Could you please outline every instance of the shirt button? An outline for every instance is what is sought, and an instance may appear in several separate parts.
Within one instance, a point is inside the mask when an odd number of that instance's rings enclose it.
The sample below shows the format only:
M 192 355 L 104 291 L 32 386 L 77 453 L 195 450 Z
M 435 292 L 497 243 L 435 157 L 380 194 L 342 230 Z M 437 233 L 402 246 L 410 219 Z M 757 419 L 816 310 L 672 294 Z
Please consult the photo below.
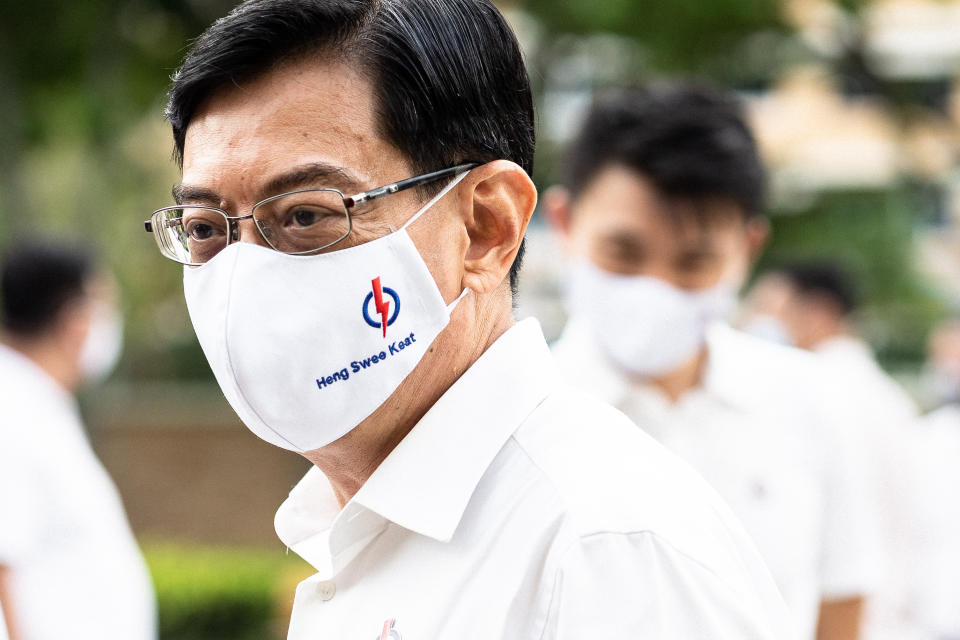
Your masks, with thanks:
M 316 590 L 317 594 L 322 601 L 328 601 L 332 599 L 336 592 L 336 586 L 334 582 L 330 581 L 324 581 L 318 583 L 316 586 Z

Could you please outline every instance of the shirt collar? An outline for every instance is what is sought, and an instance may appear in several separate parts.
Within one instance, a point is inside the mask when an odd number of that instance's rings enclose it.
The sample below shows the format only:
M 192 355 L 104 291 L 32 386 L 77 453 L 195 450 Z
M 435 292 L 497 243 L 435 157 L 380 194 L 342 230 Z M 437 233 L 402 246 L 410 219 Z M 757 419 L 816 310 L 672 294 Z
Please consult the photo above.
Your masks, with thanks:
M 714 323 L 707 332 L 707 342 L 708 358 L 703 380 L 703 388 L 712 397 L 737 410 L 750 410 L 756 403 L 758 366 L 769 366 L 769 360 L 763 357 L 763 349 L 779 350 L 781 347 L 763 342 L 759 339 L 744 334 L 723 323 Z
M 644 405 L 655 405 L 668 413 L 673 405 L 660 390 L 652 385 L 633 380 L 602 354 L 602 349 L 592 335 L 586 322 L 572 317 L 555 346 L 555 353 L 561 361 L 576 363 L 578 379 L 582 376 L 590 385 L 595 394 L 605 401 L 616 406 L 622 406 L 629 401 L 638 401 Z M 707 357 L 702 383 L 687 393 L 679 402 L 684 402 L 696 396 L 705 396 L 739 409 L 752 406 L 750 378 L 754 373 L 740 351 L 740 333 L 723 323 L 714 323 L 706 333 Z
M 548 394 L 556 382 L 551 357 L 536 319 L 524 320 L 507 331 L 451 386 L 389 455 L 339 514 L 328 481 L 315 467 L 299 483 L 277 513 L 276 528 L 281 539 L 320 570 L 331 561 L 326 559 L 357 543 L 358 536 L 339 533 L 340 524 L 369 520 L 362 514 L 366 510 L 409 530 L 445 543 L 453 537 L 478 483 L 506 441 Z M 373 523 L 361 527 L 364 535 L 373 535 L 377 529 Z

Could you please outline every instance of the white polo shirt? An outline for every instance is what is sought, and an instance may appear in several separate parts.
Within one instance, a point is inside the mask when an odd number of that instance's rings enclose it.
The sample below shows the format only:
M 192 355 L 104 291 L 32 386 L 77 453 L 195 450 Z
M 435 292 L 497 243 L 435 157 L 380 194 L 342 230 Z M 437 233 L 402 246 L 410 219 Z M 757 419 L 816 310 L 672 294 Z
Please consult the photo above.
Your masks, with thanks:
M 800 638 L 814 638 L 821 599 L 863 595 L 875 585 L 876 546 L 859 455 L 834 425 L 820 398 L 816 382 L 816 363 L 811 355 L 765 342 L 718 324 L 708 333 L 708 361 L 702 384 L 673 403 L 655 387 L 632 381 L 606 360 L 584 323 L 573 320 L 553 349 L 563 372 L 572 379 L 582 380 L 595 394 L 624 411 L 635 423 L 689 463 L 721 494 L 756 542 L 783 595 Z
M 919 534 L 911 560 L 908 606 L 918 631 L 917 637 L 927 640 L 960 639 L 960 530 L 960 500 L 956 497 L 960 483 L 960 405 L 952 404 L 940 408 L 920 420 L 912 443 L 915 476 L 918 480 L 914 514 Z
M 147 569 L 132 535 L 117 490 L 88 444 L 73 398 L 31 360 L 0 344 L 0 563 L 11 570 L 12 591 L 18 622 L 28 640 L 153 640 L 156 636 L 156 617 L 152 586 Z
M 747 536 L 719 498 L 693 471 L 631 425 L 620 413 L 556 382 L 555 367 L 536 321 L 528 319 L 509 330 L 447 391 L 340 511 L 326 477 L 316 467 L 306 474 L 277 513 L 276 527 L 281 540 L 315 567 L 317 574 L 298 585 L 289 632 L 289 640 L 460 639 L 486 640 L 620 638 L 720 639 L 789 638 L 782 601 Z
M 845 411 L 844 425 L 867 455 L 867 472 L 874 487 L 875 509 L 883 560 L 878 563 L 882 578 L 866 612 L 864 630 L 864 640 L 907 640 L 918 637 L 907 602 L 909 586 L 905 578 L 914 566 L 916 546 L 914 480 L 903 457 L 911 445 L 911 429 L 919 412 L 910 397 L 877 363 L 868 345 L 859 339 L 846 335 L 825 340 L 813 349 L 829 371 L 835 386 L 840 390 L 838 406 Z

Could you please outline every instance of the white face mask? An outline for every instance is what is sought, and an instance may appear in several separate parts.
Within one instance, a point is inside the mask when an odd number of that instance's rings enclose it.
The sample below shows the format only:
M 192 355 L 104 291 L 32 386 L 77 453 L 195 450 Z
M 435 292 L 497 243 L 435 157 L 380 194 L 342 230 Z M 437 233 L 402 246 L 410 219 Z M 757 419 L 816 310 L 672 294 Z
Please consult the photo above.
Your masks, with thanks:
M 420 361 L 435 338 L 448 325 L 450 312 L 467 290 L 448 307 L 406 228 L 465 177 L 463 172 L 397 231 L 368 243 L 328 253 L 309 256 L 289 255 L 246 242 L 231 244 L 201 267 L 184 267 L 184 290 L 189 313 L 200 343 L 224 395 L 246 426 L 261 438 L 277 446 L 299 452 L 322 448 L 346 434 L 382 405 Z
M 584 259 L 572 264 L 567 304 L 571 315 L 586 322 L 607 357 L 624 370 L 639 376 L 656 376 L 668 373 L 693 358 L 704 344 L 706 331 L 710 324 L 725 317 L 736 305 L 736 287 L 721 285 L 695 292 L 682 290 L 654 277 L 617 275 L 604 271 Z
M 749 320 L 743 327 L 744 332 L 774 343 L 788 346 L 794 344 L 790 334 L 785 324 L 776 317 L 764 314 L 758 314 Z
M 120 358 L 123 346 L 123 319 L 118 310 L 104 303 L 95 303 L 92 315 L 89 331 L 81 348 L 78 364 L 81 378 L 86 383 L 98 383 L 106 379 L 114 369 Z

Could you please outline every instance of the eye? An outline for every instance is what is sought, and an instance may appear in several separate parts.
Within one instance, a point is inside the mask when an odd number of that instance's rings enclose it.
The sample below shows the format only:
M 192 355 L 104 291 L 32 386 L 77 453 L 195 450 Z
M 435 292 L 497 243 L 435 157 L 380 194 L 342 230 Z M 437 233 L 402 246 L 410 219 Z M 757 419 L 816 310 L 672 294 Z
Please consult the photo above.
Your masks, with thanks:
M 313 209 L 301 208 L 294 211 L 291 217 L 295 224 L 304 227 L 310 226 L 314 224 L 322 217 L 320 213 Z
M 712 268 L 714 264 L 714 260 L 712 254 L 700 253 L 683 255 L 679 257 L 676 263 L 676 267 L 679 271 L 688 272 L 697 272 Z
M 187 224 L 187 233 L 190 238 L 196 240 L 206 240 L 211 238 L 214 234 L 215 230 L 212 225 L 202 222 L 195 222 Z

